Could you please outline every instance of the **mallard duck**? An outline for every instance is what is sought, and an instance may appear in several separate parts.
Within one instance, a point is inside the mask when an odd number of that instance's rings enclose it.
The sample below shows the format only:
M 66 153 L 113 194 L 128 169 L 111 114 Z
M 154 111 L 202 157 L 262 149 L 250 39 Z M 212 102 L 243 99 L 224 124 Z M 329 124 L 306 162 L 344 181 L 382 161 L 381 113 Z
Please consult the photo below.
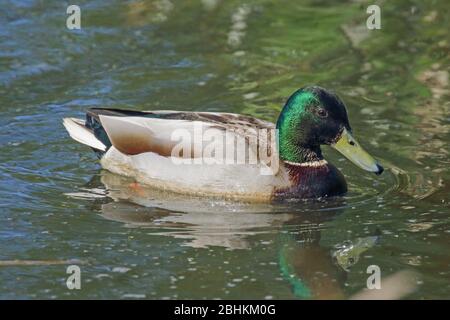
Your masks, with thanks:
M 275 200 L 289 198 L 313 198 L 342 195 L 348 190 L 344 176 L 336 167 L 324 159 L 320 145 L 330 145 L 362 169 L 379 174 L 383 171 L 382 166 L 364 150 L 352 135 L 345 105 L 337 95 L 318 86 L 308 86 L 295 91 L 286 102 L 275 124 L 249 116 L 229 113 L 165 111 L 136 111 L 116 109 L 92 108 L 87 111 L 86 120 L 65 117 L 63 124 L 73 139 L 92 148 L 97 154 L 103 168 L 115 173 L 133 178 L 136 182 L 162 189 L 187 194 L 227 197 L 254 200 Z

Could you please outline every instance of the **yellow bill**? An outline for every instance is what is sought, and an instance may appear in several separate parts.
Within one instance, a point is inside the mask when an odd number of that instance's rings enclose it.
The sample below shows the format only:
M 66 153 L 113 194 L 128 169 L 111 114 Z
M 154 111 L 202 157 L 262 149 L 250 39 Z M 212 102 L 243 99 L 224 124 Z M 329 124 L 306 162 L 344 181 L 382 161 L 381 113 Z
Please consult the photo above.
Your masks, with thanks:
M 382 166 L 368 153 L 364 150 L 352 135 L 344 127 L 344 129 L 339 139 L 336 143 L 331 145 L 335 149 L 341 153 L 352 162 L 359 167 L 367 171 L 373 172 L 377 174 L 381 174 L 384 170 Z

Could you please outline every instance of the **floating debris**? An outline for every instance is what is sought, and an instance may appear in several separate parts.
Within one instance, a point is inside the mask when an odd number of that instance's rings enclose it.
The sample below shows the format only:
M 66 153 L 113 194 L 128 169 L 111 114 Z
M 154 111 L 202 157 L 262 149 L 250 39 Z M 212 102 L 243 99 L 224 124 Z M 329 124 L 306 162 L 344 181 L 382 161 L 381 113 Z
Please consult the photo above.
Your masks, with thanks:
M 76 259 L 62 260 L 20 260 L 16 259 L 18 260 L 0 260 L 0 267 L 3 266 L 42 266 L 61 265 L 80 264 L 84 264 L 87 262 L 80 260 Z

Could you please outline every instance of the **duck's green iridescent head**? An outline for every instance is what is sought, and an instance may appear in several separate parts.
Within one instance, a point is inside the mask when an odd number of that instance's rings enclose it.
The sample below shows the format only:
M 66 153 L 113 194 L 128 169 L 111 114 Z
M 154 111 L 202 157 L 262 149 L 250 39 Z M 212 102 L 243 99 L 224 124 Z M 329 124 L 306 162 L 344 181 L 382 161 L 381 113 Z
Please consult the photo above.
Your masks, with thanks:
M 324 144 L 332 146 L 354 163 L 365 170 L 377 173 L 381 173 L 383 169 L 368 153 L 364 151 L 352 136 L 345 105 L 337 95 L 317 86 L 309 86 L 298 90 L 292 94 L 281 111 L 277 124 L 279 143 L 279 152 L 281 160 L 299 163 L 324 159 L 319 146 Z

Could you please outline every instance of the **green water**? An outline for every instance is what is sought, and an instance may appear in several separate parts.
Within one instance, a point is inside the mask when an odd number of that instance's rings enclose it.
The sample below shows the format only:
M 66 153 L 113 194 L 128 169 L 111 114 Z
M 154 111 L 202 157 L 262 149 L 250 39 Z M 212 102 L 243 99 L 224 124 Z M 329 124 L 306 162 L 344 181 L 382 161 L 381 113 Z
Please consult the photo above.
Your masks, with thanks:
M 222 1 L 218 0 L 172 1 L 78 1 L 82 12 L 82 30 L 73 32 L 65 28 L 67 4 L 63 1 L 2 1 L 0 16 L 0 299 L 66 298 L 262 298 L 286 299 L 348 298 L 366 287 L 368 265 L 380 266 L 382 280 L 403 271 L 414 271 L 413 288 L 400 298 L 450 298 L 450 167 L 449 40 L 449 1 L 380 1 L 382 29 L 370 31 L 365 27 L 367 1 Z M 355 136 L 387 169 L 380 177 L 363 172 L 329 149 L 324 150 L 327 158 L 341 169 L 349 182 L 349 195 L 338 199 L 270 205 L 256 205 L 177 196 L 137 187 L 130 181 L 101 170 L 93 152 L 69 138 L 61 123 L 63 116 L 82 117 L 87 107 L 116 107 L 142 110 L 169 109 L 246 113 L 274 122 L 283 103 L 294 90 L 307 84 L 317 84 L 335 90 L 346 103 Z M 82 290 L 68 290 L 66 268 L 70 264 L 80 265 Z

